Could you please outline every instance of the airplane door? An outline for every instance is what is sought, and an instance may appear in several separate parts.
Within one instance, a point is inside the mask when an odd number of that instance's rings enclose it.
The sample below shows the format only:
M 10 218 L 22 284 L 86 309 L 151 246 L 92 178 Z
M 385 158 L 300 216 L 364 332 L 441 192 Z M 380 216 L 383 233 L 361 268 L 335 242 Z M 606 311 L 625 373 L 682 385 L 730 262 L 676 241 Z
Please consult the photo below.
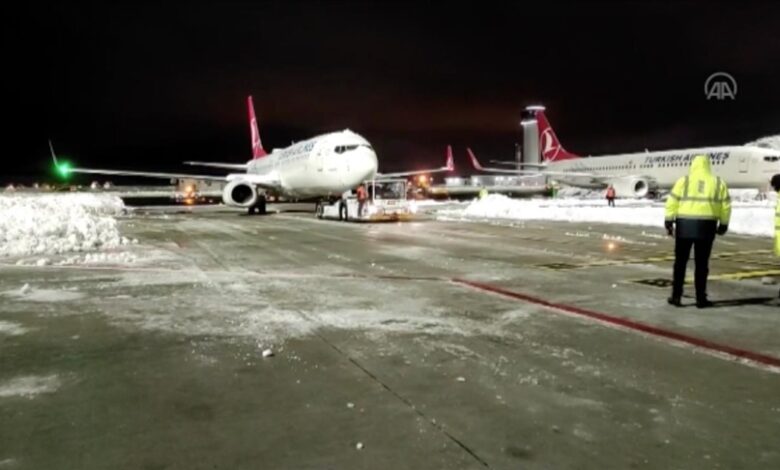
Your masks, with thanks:
M 314 158 L 314 162 L 316 171 L 321 172 L 323 171 L 324 167 L 324 150 L 321 148 L 315 152 Z
M 741 155 L 739 158 L 739 172 L 742 173 L 747 173 L 749 169 L 749 162 L 750 160 L 747 155 Z

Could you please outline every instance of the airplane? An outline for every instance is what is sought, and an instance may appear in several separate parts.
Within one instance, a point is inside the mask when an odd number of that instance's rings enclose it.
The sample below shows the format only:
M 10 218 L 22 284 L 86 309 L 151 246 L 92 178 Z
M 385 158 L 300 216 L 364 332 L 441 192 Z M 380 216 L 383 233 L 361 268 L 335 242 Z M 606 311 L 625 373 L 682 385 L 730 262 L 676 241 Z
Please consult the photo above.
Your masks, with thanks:
M 433 169 L 391 173 L 379 173 L 376 153 L 369 142 L 363 137 L 349 129 L 323 134 L 295 143 L 288 147 L 266 152 L 261 141 L 252 96 L 247 96 L 247 102 L 251 137 L 252 159 L 245 163 L 233 163 L 189 161 L 184 164 L 240 171 L 223 176 L 195 174 L 132 171 L 73 167 L 67 162 L 58 160 L 51 143 L 50 150 L 57 171 L 63 176 L 76 173 L 145 177 L 167 179 L 184 179 L 226 182 L 221 198 L 226 205 L 248 209 L 249 214 L 266 212 L 266 193 L 292 198 L 318 198 L 333 200 L 366 181 L 403 177 L 454 170 L 451 146 L 447 146 L 447 158 L 445 166 Z
M 539 147 L 543 162 L 539 164 L 508 162 L 494 162 L 503 165 L 517 165 L 518 169 L 483 167 L 469 147 L 467 152 L 475 169 L 497 173 L 527 175 L 546 175 L 565 185 L 601 190 L 612 184 L 618 196 L 643 198 L 671 188 L 680 177 L 688 174 L 689 165 L 694 156 L 703 154 L 709 156 L 713 172 L 724 179 L 730 188 L 765 189 L 772 175 L 780 172 L 780 151 L 752 145 L 707 147 L 586 157 L 582 157 L 565 150 L 545 115 L 543 106 L 534 106 L 526 108 L 534 113 L 538 123 Z

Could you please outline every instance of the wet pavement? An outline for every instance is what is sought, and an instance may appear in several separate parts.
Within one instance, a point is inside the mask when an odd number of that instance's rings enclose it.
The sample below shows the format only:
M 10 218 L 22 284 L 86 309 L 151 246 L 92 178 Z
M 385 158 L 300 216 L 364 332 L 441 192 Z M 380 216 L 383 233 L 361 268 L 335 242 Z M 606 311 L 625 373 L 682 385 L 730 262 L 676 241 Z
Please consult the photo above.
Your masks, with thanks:
M 780 374 L 772 361 L 780 361 L 778 286 L 760 282 L 780 269 L 769 239 L 729 235 L 716 241 L 709 292 L 717 307 L 699 311 L 688 296 L 683 309 L 666 306 L 672 244 L 661 228 L 555 223 L 501 223 L 423 220 L 409 223 L 351 224 L 318 220 L 305 211 L 251 217 L 232 211 L 203 208 L 180 212 L 142 211 L 121 220 L 121 233 L 140 242 L 100 262 L 17 266 L 14 259 L 0 264 L 0 469 L 76 468 L 80 469 L 429 468 L 640 468 L 780 468 Z

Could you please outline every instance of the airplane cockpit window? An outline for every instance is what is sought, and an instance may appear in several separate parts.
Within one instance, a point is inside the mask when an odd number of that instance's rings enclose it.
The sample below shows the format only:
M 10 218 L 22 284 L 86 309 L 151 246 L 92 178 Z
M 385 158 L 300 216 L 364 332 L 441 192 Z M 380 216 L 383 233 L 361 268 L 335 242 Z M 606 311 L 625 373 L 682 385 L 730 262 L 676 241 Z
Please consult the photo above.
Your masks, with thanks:
M 339 154 L 356 149 L 361 145 L 355 144 L 351 145 L 346 145 L 336 146 L 334 149 L 335 152 Z
M 764 159 L 764 161 L 771 162 L 776 162 L 780 161 L 780 156 L 765 156 Z

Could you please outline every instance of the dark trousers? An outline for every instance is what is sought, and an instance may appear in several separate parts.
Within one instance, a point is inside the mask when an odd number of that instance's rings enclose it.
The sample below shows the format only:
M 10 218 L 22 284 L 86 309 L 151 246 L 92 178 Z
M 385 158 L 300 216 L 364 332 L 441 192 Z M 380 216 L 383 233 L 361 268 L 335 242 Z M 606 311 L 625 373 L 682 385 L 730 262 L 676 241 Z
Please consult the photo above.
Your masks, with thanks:
M 609 206 L 615 207 L 615 202 L 614 198 L 609 197 L 607 199 L 608 203 L 608 207 Z
M 673 287 L 672 296 L 678 298 L 682 296 L 687 264 L 690 256 L 691 247 L 694 247 L 695 265 L 694 281 L 697 300 L 705 300 L 707 297 L 707 279 L 709 272 L 709 259 L 711 254 L 714 241 L 714 236 L 697 239 L 689 238 L 676 238 L 675 245 L 675 258 L 673 274 Z

